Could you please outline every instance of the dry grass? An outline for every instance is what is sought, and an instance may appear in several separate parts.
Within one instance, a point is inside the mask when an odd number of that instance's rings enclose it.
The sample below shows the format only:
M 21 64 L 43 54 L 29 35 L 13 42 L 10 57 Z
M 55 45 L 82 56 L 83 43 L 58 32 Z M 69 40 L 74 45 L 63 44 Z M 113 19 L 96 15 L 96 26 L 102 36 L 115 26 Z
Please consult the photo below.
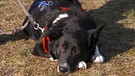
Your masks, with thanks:
M 89 63 L 90 67 L 86 70 L 80 70 L 70 74 L 67 76 L 135 76 L 135 1 L 133 0 L 104 0 L 106 2 L 104 5 L 103 0 L 81 0 L 80 1 L 83 5 L 83 7 L 87 7 L 88 13 L 94 17 L 98 24 L 99 25 L 104 24 L 106 25 L 101 34 L 100 41 L 99 43 L 101 52 L 104 55 L 105 59 L 105 63 L 101 64 Z M 32 50 L 35 41 L 34 41 L 30 39 L 27 40 L 25 35 L 24 35 L 20 33 L 19 34 L 8 36 L 0 36 L 0 76 L 64 76 L 64 74 L 57 73 L 56 67 L 57 63 L 57 62 L 50 61 L 49 59 L 41 57 L 36 57 L 30 54 L 30 50 Z M 17 2 L 17 0 L 0 0 L 0 28 L 4 29 L 5 30 L 11 30 L 15 28 L 20 27 L 22 23 L 25 16 L 25 15 L 20 7 Z M 29 5 L 30 6 L 33 0 L 23 0 L 28 9 Z

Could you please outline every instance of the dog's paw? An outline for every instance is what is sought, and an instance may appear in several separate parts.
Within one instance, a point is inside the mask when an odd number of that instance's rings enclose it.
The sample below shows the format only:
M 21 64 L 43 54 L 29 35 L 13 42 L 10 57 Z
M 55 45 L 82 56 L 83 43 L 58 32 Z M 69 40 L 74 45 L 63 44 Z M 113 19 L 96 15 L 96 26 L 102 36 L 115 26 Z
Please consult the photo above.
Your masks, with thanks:
M 84 61 L 80 61 L 82 62 L 79 62 L 78 67 L 80 69 L 87 69 L 87 65 Z
M 52 58 L 54 57 L 50 57 L 50 60 L 53 61 L 57 61 L 59 60 Z
M 92 57 L 92 61 L 95 63 L 103 63 L 104 61 L 104 57 L 101 55 L 97 56 L 93 55 Z

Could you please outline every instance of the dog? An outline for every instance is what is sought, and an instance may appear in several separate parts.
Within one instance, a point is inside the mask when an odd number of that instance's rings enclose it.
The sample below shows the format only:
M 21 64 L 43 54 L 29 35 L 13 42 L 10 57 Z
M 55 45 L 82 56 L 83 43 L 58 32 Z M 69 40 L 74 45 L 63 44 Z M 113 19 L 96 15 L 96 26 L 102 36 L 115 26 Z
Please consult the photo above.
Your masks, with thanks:
M 76 70 L 81 69 L 85 69 L 87 68 L 87 64 L 86 63 L 91 61 L 92 60 L 94 62 L 101 63 L 104 61 L 104 57 L 100 54 L 98 47 L 98 43 L 100 35 L 101 29 L 102 31 L 103 26 L 99 26 L 99 27 L 96 26 L 96 22 L 94 20 L 82 7 L 78 0 L 40 0 L 38 3 L 38 0 L 35 0 L 29 11 L 30 13 L 38 24 L 34 27 L 30 22 L 29 24 L 24 31 L 29 37 L 31 37 L 36 40 L 35 46 L 31 52 L 33 55 L 37 56 L 41 56 L 49 58 L 51 58 L 54 60 L 58 59 L 57 71 L 59 72 L 66 73 L 70 73 L 75 71 Z M 29 19 L 27 18 L 26 18 L 23 24 Z M 33 9 L 34 7 L 34 11 Z

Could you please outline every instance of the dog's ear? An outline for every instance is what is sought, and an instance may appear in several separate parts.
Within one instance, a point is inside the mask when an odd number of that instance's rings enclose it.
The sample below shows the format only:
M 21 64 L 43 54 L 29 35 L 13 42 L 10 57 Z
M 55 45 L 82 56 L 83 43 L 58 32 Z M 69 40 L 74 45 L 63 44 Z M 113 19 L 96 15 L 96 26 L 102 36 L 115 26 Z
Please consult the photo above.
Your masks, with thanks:
M 90 29 L 88 32 L 88 45 L 92 44 L 91 43 L 91 41 L 96 42 L 98 42 L 101 30 L 103 29 L 104 25 L 99 26 L 98 28 L 94 29 Z
M 62 32 L 61 33 L 62 29 L 50 29 L 52 30 L 47 30 L 42 34 L 41 38 L 48 36 L 50 39 L 51 40 L 57 39 L 64 34 Z

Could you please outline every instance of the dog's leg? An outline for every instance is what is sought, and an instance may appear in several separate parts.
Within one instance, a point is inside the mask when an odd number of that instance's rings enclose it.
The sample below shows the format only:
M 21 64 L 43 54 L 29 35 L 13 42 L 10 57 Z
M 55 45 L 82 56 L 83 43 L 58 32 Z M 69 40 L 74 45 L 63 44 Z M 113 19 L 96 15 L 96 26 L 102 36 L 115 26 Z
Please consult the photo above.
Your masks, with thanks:
M 104 58 L 100 53 L 98 47 L 98 45 L 96 45 L 95 52 L 91 59 L 93 62 L 100 63 L 104 62 Z

